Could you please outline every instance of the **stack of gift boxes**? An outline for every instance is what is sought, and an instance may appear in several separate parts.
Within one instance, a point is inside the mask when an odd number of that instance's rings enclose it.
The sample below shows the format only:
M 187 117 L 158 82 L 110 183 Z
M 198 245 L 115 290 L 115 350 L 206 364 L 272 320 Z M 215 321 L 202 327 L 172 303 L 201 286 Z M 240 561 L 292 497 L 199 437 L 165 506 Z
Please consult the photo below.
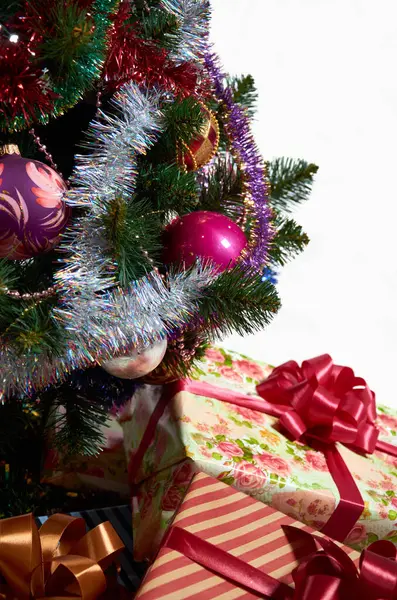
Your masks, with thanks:
M 206 359 L 201 366 L 198 380 L 192 382 L 182 390 L 169 386 L 171 395 L 160 417 L 153 418 L 164 390 L 147 386 L 139 390 L 130 406 L 130 420 L 126 417 L 123 424 L 125 445 L 128 458 L 130 475 L 135 485 L 134 514 L 134 543 L 137 558 L 152 558 L 185 493 L 193 474 L 201 471 L 318 530 L 324 527 L 346 494 L 330 471 L 325 452 L 314 442 L 291 441 L 280 426 L 279 418 L 247 407 L 246 396 L 253 398 L 251 404 L 263 400 L 256 395 L 256 386 L 273 371 L 268 365 L 252 361 L 235 353 L 213 348 L 207 351 Z M 356 521 L 346 534 L 336 536 L 359 551 L 380 538 L 397 542 L 397 457 L 375 449 L 372 455 L 357 451 L 350 446 L 337 443 L 338 451 L 356 483 L 363 504 Z M 378 406 L 377 428 L 382 441 L 394 445 L 397 418 L 390 409 Z M 137 457 L 145 433 L 144 450 Z M 340 520 L 344 521 L 343 508 L 339 508 Z M 219 399 L 219 389 L 224 391 L 220 394 L 227 400 Z
M 342 598 L 361 593 L 366 598 L 395 598 L 397 587 L 397 524 L 397 453 L 394 444 L 397 426 L 397 414 L 378 404 L 376 416 L 374 395 L 363 380 L 356 377 L 351 369 L 336 367 L 326 355 L 299 366 L 291 362 L 277 369 L 220 348 L 209 348 L 195 379 L 158 386 L 143 385 L 134 395 L 115 428 L 118 442 L 99 458 L 105 477 L 83 481 L 105 487 L 129 486 L 131 496 L 134 559 L 152 564 L 136 597 L 141 600 L 223 598 L 308 598 Z M 120 468 L 110 478 L 108 466 L 117 460 Z M 121 430 L 127 462 L 120 459 Z M 52 470 L 52 477 L 65 477 L 61 466 Z

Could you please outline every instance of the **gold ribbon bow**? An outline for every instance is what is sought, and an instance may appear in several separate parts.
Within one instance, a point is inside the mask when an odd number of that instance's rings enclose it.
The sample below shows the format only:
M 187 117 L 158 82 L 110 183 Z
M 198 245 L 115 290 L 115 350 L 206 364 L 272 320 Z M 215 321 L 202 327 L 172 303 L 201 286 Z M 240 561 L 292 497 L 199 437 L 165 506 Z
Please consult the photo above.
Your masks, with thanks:
M 0 587 L 0 598 L 6 600 L 16 599 L 21 600 L 64 600 L 72 598 L 83 600 L 97 600 L 107 589 L 108 581 L 105 571 L 125 547 L 110 522 L 102 523 L 87 533 L 84 519 L 61 514 L 53 515 L 38 529 L 32 514 L 0 520 L 0 572 L 6 583 Z

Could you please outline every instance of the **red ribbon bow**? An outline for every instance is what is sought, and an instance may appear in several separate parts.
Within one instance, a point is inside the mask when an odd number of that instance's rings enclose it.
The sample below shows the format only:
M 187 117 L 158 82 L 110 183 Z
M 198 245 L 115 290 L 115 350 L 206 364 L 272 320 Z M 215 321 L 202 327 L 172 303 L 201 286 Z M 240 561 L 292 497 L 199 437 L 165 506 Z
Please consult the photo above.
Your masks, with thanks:
M 359 570 L 348 554 L 328 538 L 315 535 L 293 526 L 282 526 L 286 538 L 294 551 L 299 564 L 292 572 L 295 590 L 238 557 L 184 529 L 174 526 L 169 531 L 162 545 L 177 551 L 198 564 L 235 584 L 261 597 L 278 600 L 397 600 L 397 549 L 390 541 L 377 541 L 361 553 Z
M 375 425 L 376 415 L 375 395 L 369 388 L 364 380 L 355 376 L 351 368 L 334 365 L 330 355 L 323 355 L 303 362 L 301 367 L 294 361 L 290 361 L 276 368 L 266 380 L 256 387 L 260 398 L 237 391 L 212 385 L 202 381 L 187 380 L 174 382 L 164 386 L 162 394 L 150 418 L 138 448 L 129 465 L 129 474 L 133 490 L 146 451 L 152 442 L 159 421 L 166 407 L 177 393 L 184 391 L 231 403 L 278 417 L 280 422 L 292 439 L 298 440 L 307 435 L 311 444 L 317 446 L 324 454 L 329 471 L 339 491 L 340 501 L 335 510 L 321 531 L 339 541 L 345 539 L 359 518 L 364 508 L 364 502 L 357 485 L 335 443 L 340 442 L 349 446 L 356 451 L 371 453 L 376 449 L 397 457 L 397 446 L 378 440 L 378 431 Z
M 397 600 L 397 550 L 393 543 L 386 541 L 379 541 L 372 544 L 361 553 L 359 571 L 349 556 L 339 547 L 329 539 L 316 536 L 290 526 L 284 527 L 287 537 L 291 536 L 295 543 L 300 542 L 304 546 L 316 544 L 322 549 L 313 552 L 302 561 L 292 574 L 295 585 L 294 599 L 299 600 L 351 600 L 356 597 L 365 600 Z
M 369 388 L 364 379 L 355 376 L 352 368 L 335 365 L 329 355 L 325 354 L 315 358 L 304 361 L 301 367 L 294 361 L 289 361 L 276 368 L 266 380 L 257 386 L 258 394 L 268 402 L 275 406 L 280 415 L 280 423 L 294 440 L 300 440 L 304 435 L 329 443 L 340 442 L 362 452 L 373 453 L 377 443 L 379 433 L 375 425 L 376 413 L 375 394 Z

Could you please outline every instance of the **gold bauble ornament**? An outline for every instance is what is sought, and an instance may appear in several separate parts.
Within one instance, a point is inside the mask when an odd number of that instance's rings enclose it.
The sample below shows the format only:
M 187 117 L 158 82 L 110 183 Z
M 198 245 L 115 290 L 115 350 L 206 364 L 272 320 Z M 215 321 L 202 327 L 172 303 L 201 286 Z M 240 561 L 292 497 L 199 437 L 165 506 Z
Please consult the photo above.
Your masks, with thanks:
M 177 147 L 177 156 L 178 164 L 183 167 L 186 171 L 194 171 L 208 163 L 214 156 L 218 150 L 220 133 L 218 121 L 213 113 L 202 103 L 202 111 L 205 117 L 203 126 L 199 136 L 191 140 L 189 144 L 182 142 L 178 142 Z

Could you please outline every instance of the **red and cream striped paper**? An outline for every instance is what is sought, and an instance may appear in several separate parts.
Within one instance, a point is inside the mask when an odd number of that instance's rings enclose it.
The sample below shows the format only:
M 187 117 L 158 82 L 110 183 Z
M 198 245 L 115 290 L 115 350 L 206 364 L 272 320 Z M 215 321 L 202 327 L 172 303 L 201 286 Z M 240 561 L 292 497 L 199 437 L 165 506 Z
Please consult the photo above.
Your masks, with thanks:
M 184 529 L 236 556 L 253 566 L 284 583 L 291 584 L 291 572 L 297 565 L 296 558 L 281 526 L 291 525 L 309 532 L 314 532 L 311 528 L 267 506 L 205 474 L 201 473 L 195 476 L 184 501 L 174 521 L 174 525 Z M 136 596 L 136 600 L 247 600 L 259 597 L 219 577 L 175 551 L 163 547 L 148 573 L 141 588 Z M 358 566 L 359 553 L 338 543 Z

